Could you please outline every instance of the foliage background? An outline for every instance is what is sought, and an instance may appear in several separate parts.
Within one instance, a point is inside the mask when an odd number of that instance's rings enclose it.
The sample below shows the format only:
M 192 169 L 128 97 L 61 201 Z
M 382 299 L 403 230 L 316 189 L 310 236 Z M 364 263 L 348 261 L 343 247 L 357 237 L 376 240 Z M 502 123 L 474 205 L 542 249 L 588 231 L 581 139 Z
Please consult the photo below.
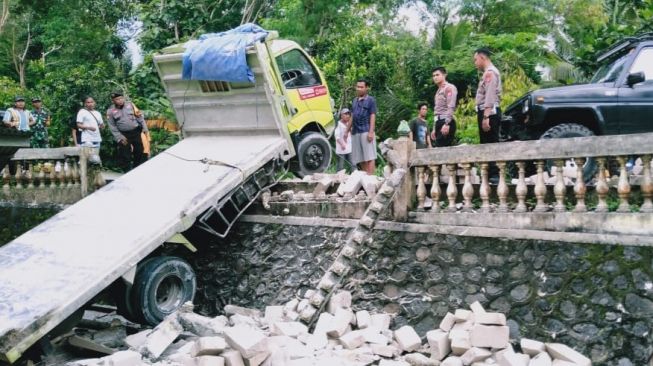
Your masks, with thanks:
M 277 29 L 282 37 L 295 40 L 306 48 L 324 72 L 337 107 L 348 105 L 353 96 L 353 84 L 358 77 L 366 77 L 372 84 L 372 93 L 378 100 L 379 110 L 377 136 L 382 139 L 393 135 L 400 120 L 413 118 L 418 101 L 432 102 L 435 89 L 430 78 L 432 67 L 443 65 L 449 70 L 449 80 L 458 87 L 460 97 L 457 118 L 460 124 L 458 143 L 476 143 L 478 139 L 471 100 L 479 77 L 472 63 L 473 50 L 480 46 L 490 47 L 495 53 L 493 60 L 503 73 L 505 106 L 532 88 L 584 81 L 594 69 L 596 53 L 623 37 L 653 30 L 653 0 L 431 0 L 425 1 L 403 0 L 229 0 L 225 1 L 195 0 L 0 0 L 8 11 L 0 16 L 0 110 L 10 106 L 14 95 L 23 94 L 28 98 L 40 95 L 53 115 L 50 137 L 52 146 L 69 145 L 71 141 L 68 123 L 76 114 L 85 95 L 95 96 L 100 111 L 107 110 L 110 90 L 123 89 L 149 118 L 174 120 L 174 114 L 164 94 L 152 63 L 152 54 L 161 48 L 209 32 L 223 31 L 249 21 L 257 22 L 267 29 Z M 136 38 L 144 53 L 144 61 L 134 68 L 124 42 L 131 37 Z M 177 137 L 160 130 L 156 135 L 157 150 L 175 142 Z M 111 165 L 114 152 L 107 134 L 102 152 L 104 161 Z M 402 15 L 407 7 L 422 18 L 419 24 L 410 24 Z M 547 70 L 547 79 L 542 78 L 542 69 Z

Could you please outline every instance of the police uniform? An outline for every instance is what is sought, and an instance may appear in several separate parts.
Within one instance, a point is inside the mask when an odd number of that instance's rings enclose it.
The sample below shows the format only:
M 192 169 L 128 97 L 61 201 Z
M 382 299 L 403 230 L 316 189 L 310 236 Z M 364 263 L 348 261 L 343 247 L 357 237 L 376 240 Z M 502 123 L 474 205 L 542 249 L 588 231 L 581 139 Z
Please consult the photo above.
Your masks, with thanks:
M 500 74 L 498 69 L 494 65 L 490 65 L 484 72 L 478 86 L 475 100 L 476 104 L 480 141 L 481 144 L 499 142 L 499 130 L 501 115 L 500 105 L 502 88 Z M 489 117 L 490 131 L 483 131 L 482 124 L 486 107 L 491 109 Z
M 435 146 L 440 147 L 451 146 L 455 137 L 456 127 L 456 122 L 454 118 L 454 114 L 456 106 L 457 94 L 457 88 L 452 84 L 445 82 L 438 88 L 434 98 L 434 116 L 435 125 L 434 129 L 435 135 Z M 444 125 L 449 125 L 449 132 L 447 135 L 443 135 L 441 130 Z
M 123 105 L 119 107 L 114 104 L 107 111 L 107 119 L 109 127 L 114 139 L 118 144 L 118 150 L 119 164 L 124 171 L 130 170 L 130 164 L 133 169 L 144 161 L 143 146 L 141 136 L 141 132 L 148 132 L 143 116 L 137 108 L 129 101 L 125 101 Z M 117 92 L 110 95 L 112 99 L 123 95 Z M 127 145 L 119 143 L 123 139 L 127 141 Z

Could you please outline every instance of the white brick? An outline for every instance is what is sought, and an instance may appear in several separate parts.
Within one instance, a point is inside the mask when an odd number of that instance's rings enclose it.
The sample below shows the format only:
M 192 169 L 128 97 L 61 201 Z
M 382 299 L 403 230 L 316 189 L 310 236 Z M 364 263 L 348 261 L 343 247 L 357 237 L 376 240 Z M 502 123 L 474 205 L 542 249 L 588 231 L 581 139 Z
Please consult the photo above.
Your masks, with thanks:
M 411 353 L 404 356 L 404 360 L 412 366 L 437 366 L 441 363 L 424 355 L 420 353 Z
M 359 347 L 365 343 L 365 338 L 363 335 L 362 331 L 358 330 L 347 333 L 343 335 L 339 338 L 340 341 L 344 347 L 351 350 Z
M 443 318 L 439 326 L 440 329 L 446 332 L 449 332 L 452 328 L 455 323 L 455 315 L 449 312 L 443 317 Z
M 207 356 L 214 355 L 219 355 L 226 347 L 226 343 L 223 337 L 201 337 L 195 341 L 193 348 L 191 350 L 191 356 L 195 357 L 207 355 Z
M 375 344 L 386 345 L 389 343 L 390 339 L 384 335 L 380 333 L 380 331 L 374 328 L 366 328 L 358 331 L 362 333 L 366 343 Z
M 356 321 L 358 329 L 364 329 L 370 326 L 371 324 L 371 316 L 368 311 L 364 310 L 356 312 Z
M 482 314 L 486 312 L 482 305 L 477 301 L 476 301 L 470 305 L 470 308 L 475 315 Z
M 196 358 L 195 359 L 195 364 L 198 366 L 223 366 L 225 365 L 225 361 L 223 357 L 217 356 L 201 356 Z
M 410 364 L 404 361 L 400 361 L 388 360 L 382 359 L 379 364 L 379 366 L 411 366 Z
M 260 318 L 261 314 L 260 310 L 247 308 L 229 304 L 224 307 L 224 311 L 227 316 L 231 316 L 232 315 L 237 314 L 250 317 Z
M 464 338 L 469 339 L 470 336 L 469 331 L 461 328 L 455 328 L 457 329 L 452 328 L 448 333 L 448 338 L 451 340 L 458 338 Z
M 268 343 L 271 349 L 275 347 L 283 349 L 287 356 L 291 359 L 296 359 L 308 357 L 312 355 L 313 350 L 308 348 L 305 344 L 298 340 L 287 336 L 273 336 L 268 338 Z
M 431 357 L 439 361 L 444 359 L 451 351 L 451 344 L 447 333 L 441 330 L 434 330 L 426 333 L 426 338 L 428 342 L 431 352 Z
M 335 318 L 334 316 L 330 314 L 325 312 L 320 314 L 318 320 L 314 329 L 313 334 L 319 334 L 321 333 L 326 334 L 332 327 L 332 323 L 334 322 Z
M 222 335 L 224 330 L 228 325 L 228 319 L 224 316 L 220 316 L 213 318 L 206 317 L 198 314 L 186 312 L 180 312 L 178 316 L 178 320 L 184 329 L 184 330 L 201 337 L 206 336 L 217 336 Z
M 503 359 L 504 361 L 506 355 L 513 354 L 515 353 L 511 345 L 508 345 L 508 347 L 499 351 L 496 351 L 494 355 L 495 360 L 499 363 L 503 362 Z
M 371 315 L 371 327 L 374 327 L 382 331 L 387 330 L 389 330 L 391 320 L 391 316 L 388 314 L 375 314 Z
M 102 358 L 103 363 L 101 364 L 108 366 L 129 366 L 142 365 L 142 358 L 140 353 L 134 351 L 129 350 L 125 351 L 120 351 L 108 356 Z
M 480 325 L 476 324 L 470 332 L 470 337 L 471 345 L 475 347 L 495 348 L 498 349 L 507 347 L 509 342 L 509 328 L 506 326 L 492 326 Z
M 392 345 L 371 344 L 370 346 L 374 354 L 384 357 L 390 358 L 399 355 L 401 352 L 398 348 Z
M 517 353 L 511 353 L 507 352 L 509 353 L 505 353 L 501 360 L 497 362 L 499 366 L 528 366 L 531 357 L 525 354 Z
M 159 357 L 165 350 L 183 331 L 181 324 L 177 321 L 176 317 L 169 316 L 162 322 L 153 329 L 151 333 L 147 335 L 147 339 L 139 349 L 140 353 L 149 358 L 155 359 Z
M 365 175 L 362 180 L 362 186 L 365 192 L 368 197 L 374 197 L 378 188 L 379 188 L 379 182 L 378 178 L 374 175 Z
M 344 334 L 350 326 L 351 319 L 354 313 L 351 310 L 342 308 L 337 308 L 335 311 L 335 315 L 330 327 L 327 331 L 327 335 L 338 338 Z
M 125 338 L 124 342 L 128 347 L 132 349 L 137 350 L 146 342 L 147 338 L 147 336 L 151 333 L 152 329 L 149 329 L 130 335 Z
M 468 310 L 462 309 L 457 309 L 454 314 L 456 323 L 457 322 L 463 322 L 468 320 L 472 314 L 472 312 Z
M 305 343 L 308 348 L 312 350 L 320 350 L 326 348 L 328 344 L 328 339 L 326 333 L 317 333 L 315 334 L 309 334 L 305 339 Z
M 500 313 L 489 313 L 485 313 L 475 314 L 474 321 L 476 324 L 489 325 L 495 325 L 506 326 L 506 318 L 504 314 Z
M 552 360 L 548 353 L 544 352 L 542 352 L 533 357 L 530 361 L 528 366 L 552 366 Z
M 271 323 L 283 320 L 284 314 L 284 306 L 266 306 L 264 319 L 266 323 L 271 324 Z
M 552 363 L 552 366 L 578 366 L 578 364 L 571 362 L 558 359 L 554 359 Z
M 283 335 L 295 338 L 301 334 L 308 333 L 308 329 L 307 326 L 299 322 L 275 322 L 272 327 L 272 334 L 277 335 Z
M 258 366 L 265 362 L 268 357 L 270 356 L 269 352 L 265 352 L 267 353 L 261 353 L 249 358 L 243 358 L 245 366 Z
M 364 172 L 356 170 L 346 180 L 344 183 L 340 184 L 337 190 L 337 194 L 340 196 L 343 196 L 348 193 L 355 196 L 362 187 L 362 178 L 368 174 Z
M 228 328 L 225 332 L 225 338 L 229 346 L 239 351 L 244 359 L 251 359 L 257 356 L 269 354 L 269 351 L 266 338 L 262 332 L 245 326 L 235 326 L 237 327 Z M 263 361 L 264 357 L 259 363 Z M 258 358 L 253 361 L 256 362 Z
M 301 314 L 309 305 L 310 307 L 310 302 L 306 299 L 302 299 L 298 304 L 295 310 Z
M 464 365 L 469 365 L 475 362 L 482 361 L 488 358 L 493 354 L 488 350 L 476 347 L 472 347 L 464 353 L 461 357 L 461 359 Z
M 296 321 L 300 318 L 300 314 L 294 311 L 289 311 L 285 313 L 286 320 L 287 319 L 291 321 Z
M 534 340 L 522 338 L 520 342 L 520 345 L 522 352 L 531 356 L 534 356 L 546 351 L 545 344 L 541 342 Z
M 220 355 L 224 358 L 225 362 L 225 366 L 244 366 L 244 361 L 241 355 L 238 351 L 234 350 L 229 350 L 224 352 Z
M 462 355 L 470 349 L 472 348 L 471 344 L 470 343 L 469 338 L 455 338 L 451 340 L 451 346 L 452 354 L 456 356 L 460 356 Z
M 458 357 L 454 356 L 451 356 L 447 358 L 440 363 L 440 366 L 463 366 L 462 360 Z
M 406 352 L 410 352 L 419 349 L 421 345 L 421 341 L 419 336 L 411 326 L 404 326 L 394 331 L 394 337 L 397 342 L 402 350 Z
M 455 323 L 450 332 L 466 331 L 470 331 L 474 325 L 474 321 L 472 320 L 467 320 L 467 321 Z
M 299 302 L 299 300 L 297 299 L 293 299 L 289 301 L 288 301 L 283 307 L 284 312 L 294 311 L 298 311 L 297 309 Z M 266 309 L 266 315 L 267 313 L 267 307 Z
M 258 328 L 259 326 L 258 322 L 252 317 L 244 315 L 238 314 L 234 314 L 229 317 L 230 323 L 233 325 L 231 326 L 246 325 L 254 328 Z
M 545 346 L 547 351 L 554 359 L 558 359 L 575 363 L 581 366 L 591 366 L 591 362 L 589 358 L 586 357 L 580 353 L 569 347 L 563 344 L 555 343 L 546 343 Z
M 352 294 L 348 291 L 340 291 L 335 294 L 331 296 L 327 305 L 327 312 L 335 315 L 336 309 L 341 308 L 350 309 L 352 302 Z

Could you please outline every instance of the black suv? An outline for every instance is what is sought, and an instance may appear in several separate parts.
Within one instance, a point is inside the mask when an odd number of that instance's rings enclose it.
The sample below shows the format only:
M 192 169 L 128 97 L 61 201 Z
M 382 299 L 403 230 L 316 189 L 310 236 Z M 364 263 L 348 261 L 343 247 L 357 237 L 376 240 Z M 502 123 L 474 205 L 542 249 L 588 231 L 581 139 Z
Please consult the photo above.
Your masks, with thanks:
M 530 92 L 509 106 L 506 110 L 501 124 L 502 140 L 530 140 L 544 138 L 561 138 L 647 132 L 653 132 L 653 32 L 635 37 L 627 38 L 611 47 L 597 58 L 601 65 L 588 84 L 575 85 L 537 90 Z M 588 166 L 586 173 L 593 173 L 593 166 Z

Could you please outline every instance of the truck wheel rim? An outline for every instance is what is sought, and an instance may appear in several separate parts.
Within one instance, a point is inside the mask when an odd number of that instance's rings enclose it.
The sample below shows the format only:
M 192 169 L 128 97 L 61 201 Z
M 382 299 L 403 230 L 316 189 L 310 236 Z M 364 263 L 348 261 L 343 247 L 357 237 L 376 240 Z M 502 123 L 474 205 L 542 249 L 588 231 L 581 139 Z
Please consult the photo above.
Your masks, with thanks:
M 163 278 L 156 290 L 156 303 L 158 308 L 165 313 L 171 313 L 181 305 L 183 293 L 183 285 L 181 279 L 176 276 L 168 276 Z
M 304 164 L 307 168 L 312 169 L 318 169 L 321 165 L 324 159 L 324 154 L 321 148 L 317 144 L 309 146 L 304 155 Z

